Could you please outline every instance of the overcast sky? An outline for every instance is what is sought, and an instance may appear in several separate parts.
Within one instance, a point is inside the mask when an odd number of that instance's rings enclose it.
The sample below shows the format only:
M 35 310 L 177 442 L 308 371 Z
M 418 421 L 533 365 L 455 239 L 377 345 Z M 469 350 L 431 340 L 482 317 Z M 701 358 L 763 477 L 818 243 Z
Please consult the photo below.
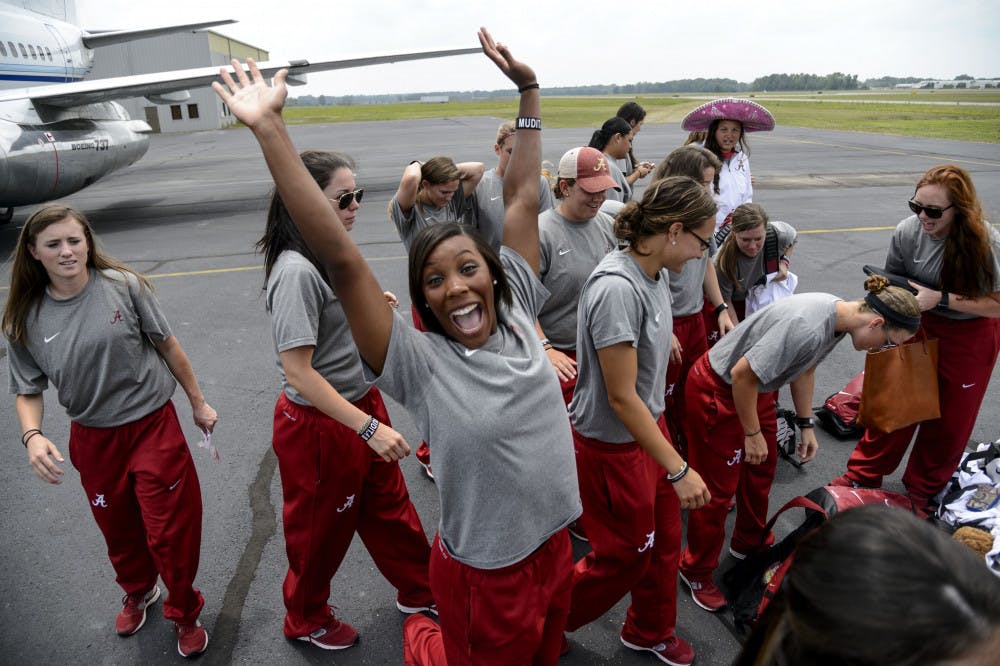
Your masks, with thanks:
M 653 0 L 649 2 L 525 0 L 494 2 L 442 0 L 286 0 L 237 3 L 208 0 L 169 0 L 160 3 L 129 0 L 76 0 L 80 25 L 92 29 L 128 29 L 223 18 L 240 21 L 217 31 L 271 52 L 271 60 L 303 58 L 321 60 L 372 54 L 476 46 L 475 30 L 483 24 L 516 55 L 534 67 L 543 86 L 619 83 L 705 77 L 732 78 L 744 82 L 772 73 L 828 73 L 839 71 L 865 78 L 887 75 L 947 78 L 962 74 L 984 77 L 1000 76 L 1000 3 L 996 0 L 858 0 L 758 0 L 754 2 Z M 382 66 L 311 76 L 309 87 L 293 89 L 292 94 L 350 94 L 503 88 L 506 81 L 483 56 L 474 55 L 443 60 Z

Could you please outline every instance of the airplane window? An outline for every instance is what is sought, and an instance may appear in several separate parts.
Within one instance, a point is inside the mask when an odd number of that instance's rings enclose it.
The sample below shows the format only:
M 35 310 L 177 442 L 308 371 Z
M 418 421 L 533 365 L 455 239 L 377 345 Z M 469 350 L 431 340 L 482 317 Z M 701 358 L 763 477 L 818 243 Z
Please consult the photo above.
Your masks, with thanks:
M 0 43 L 0 55 L 4 56 L 5 57 L 7 56 L 7 52 L 5 47 L 1 41 Z
M 17 50 L 14 45 L 13 42 L 8 41 L 7 43 L 12 57 L 17 57 Z
M 33 46 L 29 44 L 28 47 L 29 50 L 33 59 L 37 59 L 37 55 L 35 50 Z
M 45 50 L 49 61 L 51 61 L 54 59 L 50 50 L 46 45 Z
M 25 48 L 24 44 L 19 42 L 18 45 L 19 46 L 22 57 L 27 58 L 28 58 L 28 54 L 26 49 Z

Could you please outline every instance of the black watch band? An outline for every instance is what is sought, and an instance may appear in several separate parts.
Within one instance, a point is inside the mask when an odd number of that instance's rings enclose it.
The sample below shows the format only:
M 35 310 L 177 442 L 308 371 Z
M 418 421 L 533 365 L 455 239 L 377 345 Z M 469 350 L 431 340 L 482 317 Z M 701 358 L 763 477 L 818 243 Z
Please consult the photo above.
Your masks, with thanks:
M 949 308 L 949 292 L 942 290 L 941 293 L 941 298 L 939 302 L 935 307 L 940 310 L 945 310 Z
M 715 306 L 713 311 L 716 318 L 723 312 L 729 309 L 729 306 L 724 302 L 723 302 L 716 306 Z
M 815 423 L 813 417 L 796 417 L 795 421 L 795 425 L 800 429 L 809 429 L 815 427 Z

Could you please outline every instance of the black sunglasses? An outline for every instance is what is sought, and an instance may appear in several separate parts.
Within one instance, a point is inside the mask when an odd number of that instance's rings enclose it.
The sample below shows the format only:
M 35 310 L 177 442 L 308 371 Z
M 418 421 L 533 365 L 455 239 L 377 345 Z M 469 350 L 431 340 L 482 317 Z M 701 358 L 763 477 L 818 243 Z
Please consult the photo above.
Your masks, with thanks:
M 937 219 L 941 218 L 944 211 L 954 206 L 954 203 L 944 208 L 930 207 L 919 204 L 912 199 L 908 201 L 908 206 L 913 213 L 919 215 L 922 211 L 929 219 Z
M 692 231 L 688 229 L 683 229 L 695 237 L 701 244 L 703 252 L 711 250 L 711 244 L 699 235 Z
M 355 200 L 360 204 L 364 195 L 364 189 L 362 188 L 353 191 L 346 192 L 334 198 L 327 198 L 331 201 L 336 201 L 338 205 L 339 209 L 343 210 L 348 208 Z

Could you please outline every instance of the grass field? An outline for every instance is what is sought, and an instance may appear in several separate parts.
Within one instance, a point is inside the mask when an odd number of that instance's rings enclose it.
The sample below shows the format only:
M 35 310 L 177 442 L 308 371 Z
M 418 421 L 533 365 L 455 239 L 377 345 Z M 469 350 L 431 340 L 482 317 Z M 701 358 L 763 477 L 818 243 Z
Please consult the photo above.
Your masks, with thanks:
M 937 90 L 931 91 L 824 93 L 756 93 L 752 96 L 773 113 L 778 124 L 794 126 L 985 142 L 1000 143 L 1000 106 L 975 106 L 967 102 L 1000 104 L 1000 91 Z M 517 101 L 512 97 L 471 102 L 450 102 L 441 104 L 403 103 L 375 105 L 308 107 L 287 107 L 284 114 L 289 124 L 298 124 L 468 116 L 512 117 Z M 692 109 L 713 96 L 705 95 L 649 95 L 634 97 L 612 96 L 586 97 L 542 97 L 543 115 L 547 127 L 596 127 L 609 117 L 624 99 L 636 99 L 648 112 L 646 123 L 677 123 Z

